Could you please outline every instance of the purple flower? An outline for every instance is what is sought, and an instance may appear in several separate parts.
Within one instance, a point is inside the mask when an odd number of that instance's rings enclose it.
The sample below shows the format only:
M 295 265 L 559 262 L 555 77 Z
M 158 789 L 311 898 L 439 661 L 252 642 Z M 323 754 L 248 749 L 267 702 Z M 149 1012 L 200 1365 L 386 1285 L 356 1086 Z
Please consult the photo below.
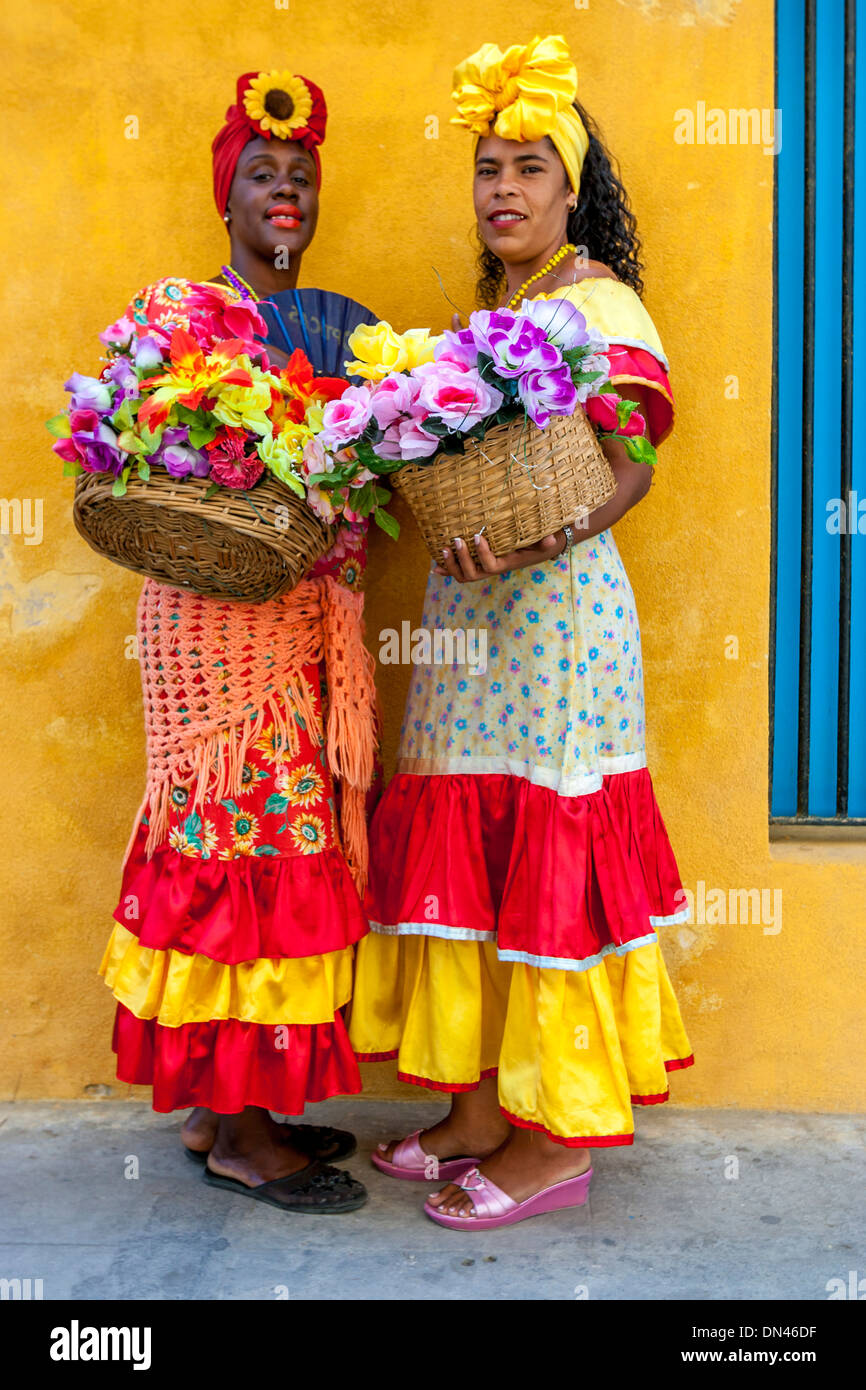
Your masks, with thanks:
M 204 451 L 193 448 L 188 442 L 188 430 L 184 427 L 174 427 L 164 430 L 158 450 L 150 457 L 152 461 L 163 466 L 171 476 L 179 479 L 191 475 L 203 478 L 208 475 L 210 468 L 210 460 Z
M 479 350 L 487 353 L 493 360 L 495 371 L 504 378 L 516 378 L 531 370 L 548 370 L 554 368 L 563 361 L 558 347 L 549 342 L 544 332 L 529 317 L 498 311 L 479 311 L 470 317 L 470 325 Z
M 519 394 L 531 419 L 540 428 L 547 428 L 551 414 L 568 415 L 574 413 L 578 400 L 578 394 L 571 377 L 570 369 L 563 362 L 552 370 L 531 370 L 521 377 L 518 384 Z
M 472 328 L 466 328 L 455 332 L 448 330 L 442 334 L 434 350 L 434 360 L 442 360 L 454 362 L 466 367 L 476 367 L 479 349 Z
M 105 372 L 106 379 L 112 381 L 118 389 L 115 394 L 112 409 L 116 411 L 127 398 L 138 398 L 140 394 L 138 377 L 129 360 L 126 356 L 117 356 Z
M 100 379 L 83 375 L 79 373 L 74 373 L 65 384 L 64 389 L 73 394 L 70 409 L 79 410 L 92 410 L 102 415 L 112 410 L 112 392 L 108 384 Z
M 117 434 L 91 408 L 77 409 L 73 407 L 70 411 L 71 436 L 54 441 L 54 451 L 64 460 L 78 462 L 85 471 L 97 473 L 104 472 L 119 476 L 130 459 L 128 455 L 117 447 Z
M 155 337 L 148 334 L 137 341 L 134 346 L 134 354 L 135 366 L 140 372 L 161 365 L 164 359 L 163 347 Z
M 575 305 L 563 298 L 524 300 L 521 306 L 521 316 L 528 318 L 544 333 L 547 340 L 564 351 L 589 344 L 590 340 L 585 317 Z

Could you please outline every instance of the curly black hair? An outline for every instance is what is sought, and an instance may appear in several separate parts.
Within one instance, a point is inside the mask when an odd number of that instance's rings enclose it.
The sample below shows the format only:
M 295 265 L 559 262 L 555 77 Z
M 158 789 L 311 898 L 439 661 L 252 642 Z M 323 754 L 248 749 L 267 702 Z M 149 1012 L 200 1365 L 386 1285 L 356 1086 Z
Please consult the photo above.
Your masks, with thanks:
M 596 124 L 579 102 L 573 103 L 587 130 L 589 144 L 581 172 L 578 204 L 567 220 L 567 237 L 586 257 L 603 263 L 641 296 L 643 291 L 641 248 L 636 229 L 636 219 L 612 158 L 601 140 Z M 482 308 L 494 308 L 499 304 L 505 285 L 505 271 L 502 263 L 477 234 L 478 243 L 476 297 Z

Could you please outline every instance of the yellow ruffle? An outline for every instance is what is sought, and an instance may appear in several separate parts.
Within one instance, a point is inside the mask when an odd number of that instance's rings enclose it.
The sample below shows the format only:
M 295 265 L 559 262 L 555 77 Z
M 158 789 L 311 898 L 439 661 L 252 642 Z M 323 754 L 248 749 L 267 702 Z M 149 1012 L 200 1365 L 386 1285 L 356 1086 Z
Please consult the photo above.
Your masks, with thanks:
M 561 288 L 548 295 L 540 294 L 537 299 L 565 298 L 575 305 L 585 317 L 588 325 L 597 329 L 610 341 L 644 346 L 659 360 L 664 369 L 668 371 L 668 364 L 659 335 L 651 317 L 634 289 L 621 281 L 609 278 L 589 278 Z
M 162 1026 L 177 1027 L 190 1023 L 232 1019 L 267 1025 L 315 1024 L 333 1022 L 336 1011 L 351 998 L 353 948 L 296 959 L 258 959 L 234 965 L 221 964 L 204 956 L 142 947 L 132 933 L 117 923 L 109 941 L 99 971 L 116 998 L 140 1019 L 156 1018 Z
M 633 1134 L 632 1097 L 647 1101 L 663 1097 L 669 1088 L 665 1061 L 686 1060 L 691 1050 L 658 945 L 651 943 L 619 957 L 612 954 L 587 971 L 564 971 L 500 962 L 494 944 L 372 934 L 359 944 L 349 1035 L 357 1053 L 370 1055 L 398 1051 L 399 1072 L 445 1087 L 473 1084 L 483 1072 L 499 1066 L 499 1104 L 517 1119 L 562 1138 L 624 1137 Z

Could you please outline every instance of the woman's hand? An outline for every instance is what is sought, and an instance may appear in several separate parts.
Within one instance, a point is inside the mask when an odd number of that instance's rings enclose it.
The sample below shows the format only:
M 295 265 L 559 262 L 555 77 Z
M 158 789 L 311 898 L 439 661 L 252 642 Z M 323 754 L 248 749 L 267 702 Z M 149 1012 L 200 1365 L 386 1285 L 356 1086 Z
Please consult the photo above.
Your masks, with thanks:
M 530 546 L 518 549 L 500 557 L 494 555 L 486 538 L 482 535 L 474 537 L 479 563 L 474 562 L 467 547 L 460 538 L 456 538 L 453 548 L 443 549 L 441 561 L 434 567 L 437 574 L 450 577 L 461 583 L 478 581 L 490 574 L 498 574 L 518 569 L 540 565 L 561 554 L 565 547 L 565 533 L 561 530 L 548 536 Z

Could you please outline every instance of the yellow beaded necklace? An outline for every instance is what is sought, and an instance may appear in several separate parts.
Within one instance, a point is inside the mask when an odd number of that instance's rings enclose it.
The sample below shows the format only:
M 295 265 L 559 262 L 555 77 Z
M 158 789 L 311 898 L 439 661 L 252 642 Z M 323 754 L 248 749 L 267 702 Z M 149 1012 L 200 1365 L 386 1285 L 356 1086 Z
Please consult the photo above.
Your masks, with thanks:
M 525 280 L 509 299 L 505 307 L 510 310 L 517 308 L 522 301 L 528 288 L 536 281 L 544 277 L 569 253 L 576 253 L 576 247 L 570 243 L 566 243 L 556 252 L 540 270 Z

